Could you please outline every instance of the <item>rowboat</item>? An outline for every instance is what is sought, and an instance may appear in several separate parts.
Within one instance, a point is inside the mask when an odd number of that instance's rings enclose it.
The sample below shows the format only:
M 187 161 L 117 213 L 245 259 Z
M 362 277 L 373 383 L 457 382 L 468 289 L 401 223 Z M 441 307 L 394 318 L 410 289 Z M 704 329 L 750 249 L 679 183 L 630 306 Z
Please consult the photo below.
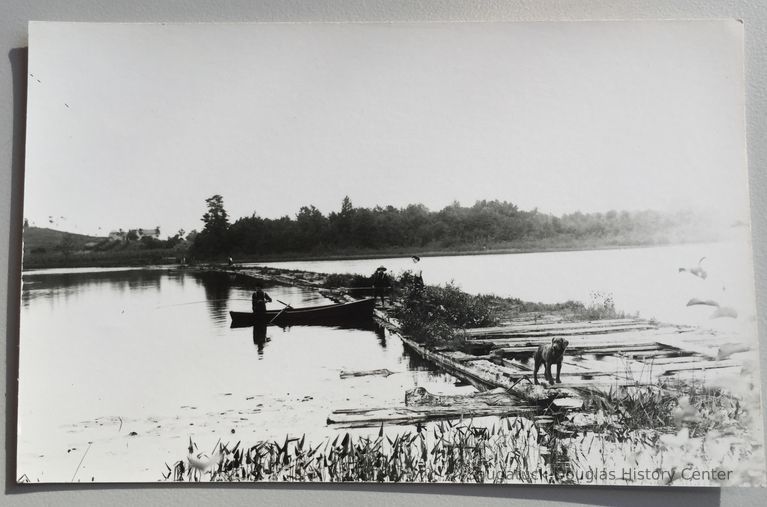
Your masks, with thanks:
M 373 297 L 351 302 L 309 307 L 268 310 L 263 314 L 257 316 L 252 312 L 242 312 L 230 311 L 232 322 L 232 327 L 245 327 L 254 325 L 271 323 L 274 318 L 274 324 L 283 326 L 290 325 L 310 325 L 314 324 L 341 325 L 350 322 L 363 320 L 372 318 L 375 301 Z

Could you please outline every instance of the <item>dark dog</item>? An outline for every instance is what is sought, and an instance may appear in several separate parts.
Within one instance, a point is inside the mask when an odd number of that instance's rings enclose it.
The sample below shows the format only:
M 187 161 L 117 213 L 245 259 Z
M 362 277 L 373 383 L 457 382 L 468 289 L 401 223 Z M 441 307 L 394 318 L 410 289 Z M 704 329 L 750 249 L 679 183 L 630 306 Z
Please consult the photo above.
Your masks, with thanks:
M 560 375 L 564 353 L 569 343 L 567 340 L 561 337 L 553 337 L 551 343 L 546 345 L 540 345 L 534 356 L 534 383 L 538 385 L 537 373 L 540 366 L 544 364 L 544 374 L 545 378 L 550 384 L 554 384 L 554 379 L 551 372 L 551 368 L 553 364 L 557 364 L 556 383 L 561 383 Z

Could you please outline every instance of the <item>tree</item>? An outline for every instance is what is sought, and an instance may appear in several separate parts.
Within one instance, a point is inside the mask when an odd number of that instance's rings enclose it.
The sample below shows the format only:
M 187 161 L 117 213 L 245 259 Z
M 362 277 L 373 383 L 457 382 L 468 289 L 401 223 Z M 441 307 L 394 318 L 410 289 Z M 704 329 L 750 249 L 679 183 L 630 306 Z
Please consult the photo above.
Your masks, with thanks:
M 205 224 L 204 231 L 207 231 L 212 234 L 223 235 L 229 227 L 228 215 L 224 207 L 222 195 L 217 194 L 205 200 L 208 210 L 203 216 L 202 220 Z
M 308 207 L 303 205 L 296 216 L 297 232 L 300 235 L 298 243 L 310 244 L 314 248 L 318 248 L 324 239 L 326 219 L 323 215 L 313 204 Z
M 205 200 L 207 207 L 207 211 L 201 219 L 205 224 L 203 229 L 195 238 L 192 248 L 192 252 L 196 254 L 209 255 L 215 255 L 228 252 L 229 245 L 228 236 L 229 224 L 228 215 L 224 207 L 223 197 L 217 194 Z
M 341 210 L 340 214 L 343 216 L 347 216 L 351 214 L 353 210 L 353 205 L 348 195 L 343 198 L 342 203 Z

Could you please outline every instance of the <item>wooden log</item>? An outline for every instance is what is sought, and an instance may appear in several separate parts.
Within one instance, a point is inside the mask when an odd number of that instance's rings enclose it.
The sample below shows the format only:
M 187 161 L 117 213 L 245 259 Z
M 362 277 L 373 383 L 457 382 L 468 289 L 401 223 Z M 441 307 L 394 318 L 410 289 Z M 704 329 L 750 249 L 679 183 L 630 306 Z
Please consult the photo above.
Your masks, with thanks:
M 608 333 L 593 335 L 558 334 L 555 336 L 561 336 L 573 342 L 582 341 L 598 343 L 602 342 L 607 343 L 615 342 L 620 343 L 627 341 L 635 342 L 637 341 L 648 342 L 657 337 L 679 337 L 692 338 L 698 336 L 688 329 L 682 330 L 677 327 L 663 327 L 661 328 L 652 328 L 633 330 L 612 331 Z M 472 335 L 470 332 L 470 339 L 475 340 L 514 344 L 519 343 L 546 343 L 550 341 L 553 335 L 545 335 L 529 337 L 509 336 L 500 335 L 494 336 L 484 336 L 480 334 Z
M 716 359 L 718 352 L 718 348 L 700 346 L 692 344 L 681 339 L 676 339 L 665 337 L 656 337 L 655 341 L 661 345 L 668 347 L 672 347 L 680 349 L 700 355 L 713 359 Z
M 579 409 L 583 407 L 584 403 L 583 398 L 571 398 L 567 397 L 565 398 L 558 398 L 552 401 L 552 405 L 558 408 L 563 409 Z
M 340 378 L 343 379 L 352 377 L 373 376 L 381 376 L 386 377 L 396 373 L 386 369 L 375 369 L 377 370 L 357 371 L 340 371 Z
M 641 385 L 649 383 L 626 378 L 621 378 L 614 375 L 605 374 L 603 375 L 595 375 L 593 379 L 563 378 L 561 384 L 556 384 L 558 389 L 568 389 L 578 391 L 587 388 L 594 388 L 589 392 L 600 394 L 605 391 L 604 387 L 631 386 Z
M 437 420 L 467 418 L 487 416 L 502 416 L 527 415 L 538 412 L 539 408 L 534 406 L 508 405 L 501 406 L 488 406 L 471 408 L 465 407 L 430 407 L 426 408 L 406 407 L 393 407 L 335 411 L 329 415 L 326 421 L 328 425 L 341 425 L 352 428 L 377 426 L 381 424 L 413 424 Z
M 518 399 L 509 395 L 503 388 L 497 388 L 492 390 L 479 393 L 474 393 L 462 395 L 438 395 L 430 393 L 423 387 L 417 387 L 405 392 L 405 405 L 408 407 L 456 407 L 474 408 L 490 406 L 497 406 L 514 405 Z
M 629 333 L 621 334 L 616 333 L 611 335 L 606 335 L 598 337 L 579 337 L 567 335 L 561 336 L 568 341 L 571 347 L 599 346 L 605 347 L 609 346 L 642 345 L 658 343 L 654 334 Z M 495 348 L 506 347 L 537 347 L 541 345 L 549 344 L 552 340 L 551 336 L 541 338 L 512 339 L 502 338 L 497 338 L 478 340 L 471 338 L 472 342 L 478 341 L 482 343 L 491 343 Z
M 453 351 L 448 349 L 441 352 L 444 354 L 454 360 L 460 362 L 465 362 L 481 360 L 490 360 L 495 356 L 488 354 L 482 355 L 478 355 L 468 354 L 464 352 L 460 351 Z
M 626 354 L 636 361 L 649 361 L 655 358 L 663 359 L 668 358 L 685 358 L 700 357 L 691 352 L 675 348 L 669 348 L 665 346 L 661 346 L 661 348 L 655 350 L 631 352 Z
M 568 345 L 567 352 L 573 352 L 578 351 L 579 353 L 592 354 L 606 354 L 624 352 L 636 352 L 655 351 L 660 350 L 660 346 L 656 344 L 652 343 L 651 344 L 639 345 L 611 346 L 604 346 L 604 347 L 581 344 L 573 346 Z M 538 347 L 522 346 L 524 347 L 504 347 L 496 349 L 495 352 L 504 355 L 525 354 L 531 354 L 538 350 Z
M 511 338 L 530 338 L 560 336 L 582 336 L 601 335 L 621 332 L 638 331 L 644 331 L 652 329 L 657 329 L 657 326 L 651 325 L 635 325 L 631 326 L 621 326 L 590 328 L 552 330 L 532 331 L 527 331 L 523 332 L 514 330 L 511 328 L 505 328 L 505 330 L 483 330 L 482 328 L 466 330 L 467 334 L 474 339 Z
M 681 363 L 701 362 L 708 361 L 708 359 L 703 357 L 692 355 L 685 355 L 687 356 L 667 357 L 660 357 L 652 356 L 642 361 L 646 364 L 650 365 L 683 364 Z
M 515 332 L 542 331 L 554 331 L 568 329 L 593 328 L 619 326 L 644 325 L 651 325 L 648 321 L 640 319 L 614 319 L 610 320 L 545 323 L 535 324 L 531 320 L 529 324 L 523 323 L 517 323 L 510 325 L 479 328 L 472 328 L 465 330 L 470 334 L 476 333 L 481 334 L 510 331 Z
M 720 361 L 701 361 L 682 363 L 681 364 L 667 365 L 663 368 L 663 374 L 673 373 L 674 372 L 688 370 L 698 370 L 711 369 L 724 368 L 743 367 L 740 362 L 732 360 L 724 360 Z

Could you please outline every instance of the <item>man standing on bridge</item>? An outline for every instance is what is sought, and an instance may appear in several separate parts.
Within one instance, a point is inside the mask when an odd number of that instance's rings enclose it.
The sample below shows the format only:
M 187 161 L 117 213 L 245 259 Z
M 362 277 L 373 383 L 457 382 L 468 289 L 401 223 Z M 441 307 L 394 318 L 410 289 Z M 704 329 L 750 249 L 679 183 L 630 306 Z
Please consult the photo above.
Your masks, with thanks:
M 380 297 L 382 306 L 385 306 L 384 295 L 386 289 L 390 287 L 390 283 L 388 275 L 386 273 L 387 268 L 381 265 L 375 272 L 372 277 L 372 283 L 374 290 L 374 299 Z

